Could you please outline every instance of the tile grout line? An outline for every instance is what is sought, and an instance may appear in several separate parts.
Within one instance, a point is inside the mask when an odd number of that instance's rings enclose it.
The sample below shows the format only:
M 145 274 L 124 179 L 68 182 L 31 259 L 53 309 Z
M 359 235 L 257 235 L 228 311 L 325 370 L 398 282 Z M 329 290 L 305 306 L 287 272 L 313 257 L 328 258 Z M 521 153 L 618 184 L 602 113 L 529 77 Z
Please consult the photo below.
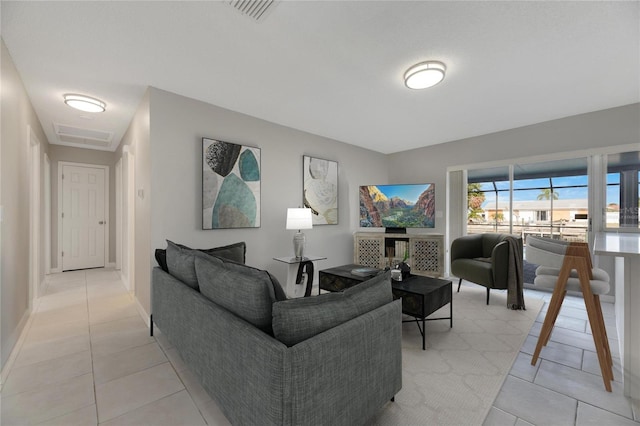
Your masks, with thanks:
M 92 330 L 91 323 L 91 314 L 89 305 L 88 286 L 86 271 L 85 272 L 85 293 L 87 309 L 87 317 L 89 333 L 89 349 L 91 361 L 91 370 L 93 389 L 95 409 L 96 421 L 96 426 L 100 423 L 98 415 L 98 405 L 96 387 L 94 366 L 93 345 L 91 334 Z
M 577 368 L 557 362 L 553 360 L 546 359 L 541 356 L 541 360 L 531 381 L 515 376 L 510 372 L 509 375 L 516 379 L 522 380 L 529 383 L 570 398 L 576 401 L 575 406 L 574 425 L 577 425 L 578 408 L 580 403 L 587 405 L 616 416 L 634 421 L 633 417 L 628 417 L 624 415 L 583 400 L 577 397 L 565 394 L 557 390 L 535 383 L 542 368 L 542 362 L 556 365 L 574 370 L 581 373 L 585 373 L 597 377 L 602 377 L 597 374 L 583 370 L 585 361 L 585 356 L 587 352 L 595 353 L 592 350 L 571 345 L 564 342 L 554 341 L 555 343 L 579 349 L 581 351 L 580 368 Z M 492 407 L 503 411 L 513 416 L 517 419 L 526 420 L 508 411 L 499 408 L 494 405 Z M 592 336 L 585 331 L 589 328 L 588 319 L 585 324 L 585 330 L 582 334 L 589 336 Z M 582 333 L 579 331 L 568 329 L 576 333 Z M 520 353 L 531 356 L 521 350 Z M 529 335 L 535 338 L 539 337 L 531 334 Z
M 209 424 L 200 406 L 199 407 L 182 377 L 176 369 L 167 353 L 165 352 L 169 349 L 165 349 L 159 342 L 155 336 L 153 336 L 155 342 L 160 348 L 163 353 L 167 359 L 171 367 L 178 378 L 181 382 L 185 390 L 194 404 L 199 413 L 206 425 L 210 425 Z M 185 364 L 185 367 L 188 371 L 188 366 L 187 368 Z M 176 354 L 180 357 L 179 353 Z

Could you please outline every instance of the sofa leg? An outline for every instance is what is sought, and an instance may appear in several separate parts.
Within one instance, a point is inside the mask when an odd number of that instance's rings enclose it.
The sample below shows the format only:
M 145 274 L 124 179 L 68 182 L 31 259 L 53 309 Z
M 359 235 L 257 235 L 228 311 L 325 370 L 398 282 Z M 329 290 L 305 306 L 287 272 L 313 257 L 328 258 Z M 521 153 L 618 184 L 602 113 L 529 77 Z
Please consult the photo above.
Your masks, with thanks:
M 460 290 L 462 279 L 461 277 L 459 280 L 459 282 L 457 292 L 461 291 Z
M 488 288 L 486 289 L 487 295 L 486 304 L 489 305 L 490 291 L 490 289 Z
M 153 327 L 154 327 L 153 324 L 153 317 L 151 313 L 150 318 L 150 336 L 153 336 L 153 330 L 154 332 Z
M 393 402 L 395 402 L 395 396 L 393 396 L 390 401 Z

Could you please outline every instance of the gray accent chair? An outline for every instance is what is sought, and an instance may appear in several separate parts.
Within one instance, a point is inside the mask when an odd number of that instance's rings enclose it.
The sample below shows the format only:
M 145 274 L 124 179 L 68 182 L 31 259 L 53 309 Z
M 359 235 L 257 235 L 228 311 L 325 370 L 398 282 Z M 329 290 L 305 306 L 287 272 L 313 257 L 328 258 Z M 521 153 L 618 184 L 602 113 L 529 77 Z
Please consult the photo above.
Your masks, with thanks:
M 517 235 L 494 233 L 463 235 L 452 242 L 450 254 L 451 258 L 451 274 L 459 278 L 458 293 L 463 279 L 482 286 L 486 287 L 486 305 L 490 304 L 490 289 L 508 289 L 509 243 L 505 240 L 511 236 L 519 242 L 519 258 L 523 259 L 523 251 L 522 238 Z

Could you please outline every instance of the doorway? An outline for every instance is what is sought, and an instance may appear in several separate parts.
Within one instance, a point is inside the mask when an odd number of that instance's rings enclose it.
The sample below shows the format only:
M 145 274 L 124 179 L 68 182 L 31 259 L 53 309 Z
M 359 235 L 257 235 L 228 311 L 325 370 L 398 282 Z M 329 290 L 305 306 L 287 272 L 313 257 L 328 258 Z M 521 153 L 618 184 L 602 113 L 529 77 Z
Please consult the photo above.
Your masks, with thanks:
M 108 180 L 109 170 L 108 166 L 60 162 L 58 167 L 59 173 L 60 200 L 59 205 L 61 209 L 59 219 L 61 240 L 59 244 L 61 246 L 59 263 L 62 271 L 104 267 L 108 253 Z

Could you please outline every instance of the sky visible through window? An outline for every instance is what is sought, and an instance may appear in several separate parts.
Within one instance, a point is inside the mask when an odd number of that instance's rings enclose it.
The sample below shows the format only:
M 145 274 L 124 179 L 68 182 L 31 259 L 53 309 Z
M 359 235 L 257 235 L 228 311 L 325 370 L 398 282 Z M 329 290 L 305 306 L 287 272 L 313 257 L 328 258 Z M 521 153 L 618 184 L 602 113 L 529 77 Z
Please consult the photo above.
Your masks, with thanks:
M 554 186 L 554 190 L 558 195 L 558 199 L 588 199 L 587 175 L 579 176 L 557 177 L 551 178 Z M 541 193 L 543 188 L 550 188 L 549 178 L 541 178 L 537 179 L 532 179 L 514 180 L 513 201 L 524 201 L 537 199 L 537 195 Z M 608 184 L 617 184 L 607 186 L 607 203 L 619 203 L 619 175 L 615 174 L 609 174 L 607 181 Z M 480 189 L 485 192 L 485 201 L 483 204 L 483 208 L 491 204 L 495 204 L 495 190 L 492 182 L 480 183 Z M 505 203 L 509 201 L 509 181 L 505 181 L 495 182 L 498 192 L 498 200 Z

